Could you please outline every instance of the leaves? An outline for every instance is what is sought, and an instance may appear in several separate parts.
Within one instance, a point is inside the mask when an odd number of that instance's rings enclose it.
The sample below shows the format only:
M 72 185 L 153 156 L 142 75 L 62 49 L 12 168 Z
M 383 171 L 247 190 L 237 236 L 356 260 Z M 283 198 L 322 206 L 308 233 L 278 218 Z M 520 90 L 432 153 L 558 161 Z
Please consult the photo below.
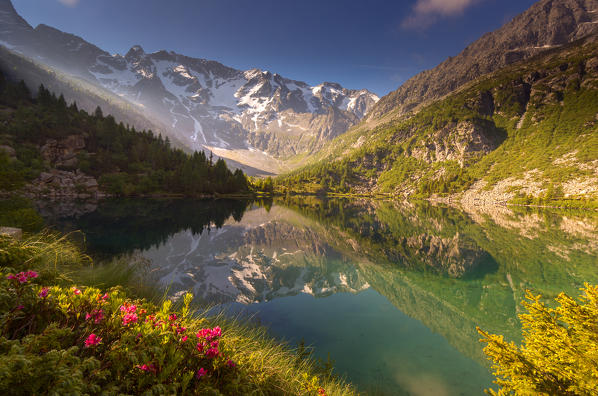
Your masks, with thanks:
M 478 328 L 478 332 L 482 335 L 481 341 L 487 344 L 484 351 L 493 362 L 492 368 L 496 377 L 495 383 L 501 387 L 499 394 L 589 395 L 593 395 L 598 387 L 598 286 L 587 285 L 582 289 L 583 293 L 578 302 L 562 292 L 556 299 L 558 306 L 554 308 L 547 307 L 541 300 L 541 296 L 527 292 L 526 300 L 522 303 L 528 312 L 521 315 L 524 341 L 520 347 L 511 342 L 506 342 L 502 336 L 489 334 Z

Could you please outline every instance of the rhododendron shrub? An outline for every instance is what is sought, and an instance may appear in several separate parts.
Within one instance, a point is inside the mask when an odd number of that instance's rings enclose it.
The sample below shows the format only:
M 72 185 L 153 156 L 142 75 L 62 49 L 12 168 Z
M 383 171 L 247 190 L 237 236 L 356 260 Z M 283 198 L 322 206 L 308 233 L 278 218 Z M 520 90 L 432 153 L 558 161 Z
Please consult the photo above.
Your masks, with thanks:
M 22 241 L 0 236 L 0 395 L 85 394 L 212 394 L 239 395 L 243 394 L 328 396 L 356 394 L 351 386 L 331 377 L 330 372 L 320 372 L 313 361 L 272 339 L 263 329 L 220 318 L 209 318 L 191 313 L 190 304 L 192 296 L 188 294 L 176 307 L 168 300 L 159 308 L 145 301 L 127 298 L 120 287 L 101 291 L 94 288 L 73 285 L 68 276 L 92 261 L 64 236 L 52 233 L 44 233 L 26 238 Z M 52 286 L 58 283 L 66 287 Z
M 34 283 L 35 273 L 3 274 L 0 286 L 0 305 L 2 309 L 0 348 L 0 394 L 42 394 L 51 389 L 58 393 L 96 393 L 100 391 L 131 393 L 204 393 L 212 390 L 230 394 L 243 393 L 243 384 L 240 380 L 237 365 L 232 358 L 222 328 L 205 326 L 206 319 L 191 317 L 189 306 L 192 296 L 185 296 L 182 312 L 173 312 L 171 301 L 166 301 L 160 309 L 146 302 L 127 300 L 120 289 L 112 289 L 106 293 L 94 288 L 78 288 L 44 287 Z

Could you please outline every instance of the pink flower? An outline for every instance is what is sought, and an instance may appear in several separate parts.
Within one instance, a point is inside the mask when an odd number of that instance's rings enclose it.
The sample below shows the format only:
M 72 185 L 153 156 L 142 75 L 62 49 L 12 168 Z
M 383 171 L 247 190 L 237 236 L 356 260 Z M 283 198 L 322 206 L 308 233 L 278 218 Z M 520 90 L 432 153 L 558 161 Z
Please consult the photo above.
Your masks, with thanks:
M 186 342 L 188 338 L 189 337 L 185 335 L 185 337 L 184 335 L 181 339 L 181 342 Z
M 217 340 L 213 341 L 212 341 L 210 345 L 211 345 L 212 348 L 218 348 L 219 344 L 219 341 Z
M 177 319 L 177 315 L 176 314 L 173 314 L 169 315 L 169 321 L 173 322 L 174 321 Z
M 207 328 L 199 330 L 197 334 L 195 335 L 199 338 L 205 338 L 205 340 L 209 342 L 213 339 L 222 335 L 222 331 L 220 327 L 218 326 L 212 329 Z
M 134 313 L 129 313 L 123 316 L 122 324 L 125 326 L 129 325 L 131 323 L 136 323 L 138 320 L 138 318 L 136 314 Z
M 214 358 L 218 356 L 219 356 L 220 353 L 217 348 L 210 348 L 205 352 L 205 356 L 209 358 Z
M 136 312 L 137 307 L 134 305 L 128 303 L 124 303 L 120 308 L 120 311 L 123 312 L 129 313 L 130 314 Z
M 49 288 L 47 287 L 43 287 L 45 288 L 42 288 L 38 295 L 39 295 L 40 298 L 45 298 L 47 297 L 49 292 Z
M 87 313 L 85 319 L 88 320 L 89 320 L 93 318 L 95 324 L 97 324 L 101 322 L 101 321 L 104 317 L 103 310 L 101 309 L 93 309 L 91 313 Z
M 204 346 L 204 344 L 200 342 L 198 344 L 197 342 L 196 348 L 200 353 L 203 352 Z
M 222 334 L 221 328 L 218 326 L 214 328 L 213 328 L 211 332 L 212 337 L 220 337 Z
M 207 374 L 207 370 L 203 369 L 205 368 L 201 368 L 197 371 L 196 376 L 199 379 L 203 377 Z
M 236 365 L 233 361 L 229 359 L 227 362 L 227 366 L 231 368 L 235 368 L 236 366 Z
M 101 297 L 102 299 L 102 300 L 106 301 L 109 297 L 110 296 L 106 293 Z
M 101 341 L 102 339 L 94 334 L 95 333 L 93 333 L 89 335 L 85 342 L 85 347 L 88 348 L 92 346 L 98 345 Z
M 74 287 L 73 286 L 72 290 L 75 295 L 80 295 L 81 293 L 81 292 L 78 288 Z
M 25 309 L 24 308 L 24 306 L 23 305 L 19 305 L 14 309 L 19 310 Z
M 156 373 L 156 367 L 153 363 L 148 365 L 149 364 L 138 365 L 134 367 L 138 368 L 143 371 L 149 372 Z
M 38 277 L 38 273 L 30 270 L 30 271 L 25 272 L 21 272 L 17 274 L 16 275 L 12 274 L 7 275 L 7 279 L 12 280 L 17 280 L 20 284 L 26 283 L 31 279 L 36 278 Z
M 32 279 L 32 278 L 36 278 L 38 277 L 38 273 L 34 271 L 30 270 L 26 272 L 26 274 L 27 278 Z

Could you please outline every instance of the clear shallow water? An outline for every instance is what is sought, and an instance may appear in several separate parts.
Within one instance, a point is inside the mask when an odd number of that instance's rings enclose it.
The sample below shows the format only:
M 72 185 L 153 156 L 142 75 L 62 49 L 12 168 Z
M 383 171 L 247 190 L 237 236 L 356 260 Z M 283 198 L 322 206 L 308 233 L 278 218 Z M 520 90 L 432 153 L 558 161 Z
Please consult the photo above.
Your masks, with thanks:
M 169 287 L 171 294 L 191 289 L 197 298 L 208 303 L 218 303 L 234 315 L 241 313 L 252 316 L 268 327 L 273 335 L 296 346 L 301 340 L 315 347 L 315 355 L 325 360 L 329 353 L 337 373 L 345 376 L 362 390 L 374 394 L 447 395 L 479 395 L 492 381 L 475 326 L 518 341 L 520 329 L 517 317 L 526 288 L 544 295 L 548 302 L 562 290 L 574 295 L 584 282 L 598 283 L 598 219 L 585 213 L 515 212 L 505 208 L 471 209 L 467 212 L 449 208 L 385 202 L 302 199 L 269 205 L 238 201 L 107 201 L 73 217 L 50 216 L 62 230 L 81 229 L 86 235 L 89 249 L 93 255 L 106 257 L 131 253 L 140 254 L 152 261 L 148 272 L 153 280 Z

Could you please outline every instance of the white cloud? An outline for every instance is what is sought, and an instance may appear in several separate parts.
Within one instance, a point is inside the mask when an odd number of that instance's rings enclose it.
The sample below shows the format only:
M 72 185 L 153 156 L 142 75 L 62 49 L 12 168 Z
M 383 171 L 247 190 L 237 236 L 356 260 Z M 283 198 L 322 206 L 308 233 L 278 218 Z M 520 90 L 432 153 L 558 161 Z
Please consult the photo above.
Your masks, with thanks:
M 479 0 L 417 0 L 413 8 L 412 14 L 402 21 L 402 27 L 408 29 L 425 29 L 437 21 L 439 17 L 443 17 L 459 15 L 466 9 L 478 1 Z
M 60 3 L 64 5 L 69 7 L 73 7 L 77 6 L 80 0 L 58 0 Z

